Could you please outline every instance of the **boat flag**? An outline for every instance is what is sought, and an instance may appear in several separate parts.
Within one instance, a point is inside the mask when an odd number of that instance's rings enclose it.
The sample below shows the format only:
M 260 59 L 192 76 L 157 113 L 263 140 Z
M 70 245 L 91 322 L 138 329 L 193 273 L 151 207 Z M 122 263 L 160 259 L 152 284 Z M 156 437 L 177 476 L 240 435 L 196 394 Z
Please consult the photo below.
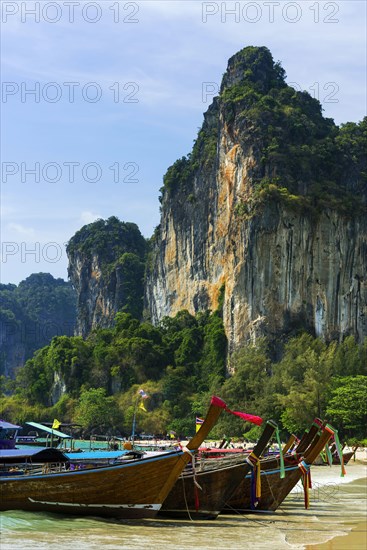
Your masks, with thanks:
M 150 396 L 142 389 L 140 389 L 138 393 L 139 393 L 142 399 L 146 399 Z
M 143 401 L 141 401 L 139 405 L 139 409 L 143 410 L 144 412 L 148 412 L 147 409 L 146 409 Z
M 55 418 L 52 425 L 52 429 L 58 429 L 61 424 L 61 422 L 56 419 Z
M 225 410 L 230 413 L 239 417 L 245 421 L 250 422 L 252 423 L 260 426 L 263 422 L 263 418 L 262 418 L 258 416 L 248 414 L 237 411 L 233 411 L 231 410 L 227 407 Z
M 198 431 L 203 423 L 204 423 L 204 419 L 197 417 L 196 418 L 196 432 L 198 432 Z

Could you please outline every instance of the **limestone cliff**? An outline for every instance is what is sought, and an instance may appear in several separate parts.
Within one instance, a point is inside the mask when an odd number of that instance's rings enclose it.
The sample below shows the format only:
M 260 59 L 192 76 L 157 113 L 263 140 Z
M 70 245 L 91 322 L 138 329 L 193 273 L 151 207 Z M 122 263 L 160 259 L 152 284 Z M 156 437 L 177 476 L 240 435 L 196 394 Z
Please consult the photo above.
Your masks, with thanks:
M 145 300 L 150 317 L 155 322 L 184 308 L 192 312 L 216 308 L 224 284 L 224 322 L 231 351 L 246 341 L 265 334 L 273 341 L 302 327 L 328 339 L 353 334 L 360 341 L 367 333 L 367 268 L 366 161 L 363 151 L 366 138 L 365 121 L 360 125 L 349 123 L 341 128 L 322 116 L 320 104 L 306 93 L 299 93 L 286 85 L 284 71 L 266 48 L 246 48 L 229 60 L 227 71 L 223 78 L 220 95 L 209 108 L 191 154 L 177 161 L 167 172 L 162 190 L 162 210 L 160 226 L 156 230 L 153 256 L 147 278 Z
M 146 251 L 146 242 L 135 224 L 120 222 L 116 217 L 112 217 L 107 220 L 99 220 L 80 229 L 70 240 L 67 247 L 69 263 L 68 271 L 69 277 L 77 293 L 77 311 L 76 334 L 85 337 L 95 328 L 104 328 L 112 326 L 117 312 L 123 310 L 138 318 L 141 316 L 143 304 L 143 288 L 144 262 Z
M 77 307 L 77 320 L 75 334 L 86 337 L 93 328 L 111 326 L 116 313 L 119 307 L 118 291 L 119 285 L 118 269 L 109 274 L 103 274 L 103 270 L 97 254 L 93 254 L 87 258 L 82 254 L 77 252 L 71 256 L 68 271 L 69 277 L 77 293 L 78 298 Z

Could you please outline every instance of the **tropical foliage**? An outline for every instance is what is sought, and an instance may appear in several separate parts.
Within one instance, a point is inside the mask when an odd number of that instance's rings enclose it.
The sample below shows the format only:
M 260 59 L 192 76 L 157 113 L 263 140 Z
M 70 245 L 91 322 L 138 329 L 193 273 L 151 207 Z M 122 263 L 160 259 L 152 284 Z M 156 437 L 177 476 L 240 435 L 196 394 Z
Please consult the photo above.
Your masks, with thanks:
M 231 408 L 274 419 L 286 433 L 303 431 L 317 415 L 336 424 L 342 437 L 365 437 L 366 414 L 367 344 L 357 345 L 353 337 L 349 336 L 341 343 L 332 342 L 328 344 L 305 333 L 291 339 L 284 345 L 280 358 L 274 360 L 265 339 L 245 345 L 232 356 L 230 363 L 231 375 L 226 374 L 227 344 L 220 311 L 199 314 L 195 317 L 185 310 L 170 318 L 164 318 L 157 328 L 147 322 L 141 322 L 124 312 L 117 313 L 114 328 L 96 330 L 85 340 L 79 337 L 55 337 L 49 345 L 37 351 L 19 372 L 16 382 L 12 387 L 5 383 L 1 402 L 3 414 L 20 423 L 28 413 L 35 421 L 55 417 L 81 424 L 87 432 L 115 431 L 126 435 L 130 434 L 133 415 L 139 388 L 143 387 L 150 397 L 144 403 L 146 410 L 138 408 L 137 429 L 156 434 L 172 430 L 183 436 L 193 433 L 195 415 L 204 415 L 211 394 L 219 394 Z M 232 415 L 224 415 L 213 434 L 221 437 L 225 435 L 242 436 L 252 428 Z M 253 428 L 247 437 L 255 436 Z
M 146 322 L 140 322 L 131 315 L 123 312 L 117 313 L 114 328 L 95 330 L 85 341 L 80 337 L 54 337 L 49 345 L 37 351 L 19 372 L 12 389 L 6 382 L 2 391 L 9 393 L 16 388 L 13 397 L 5 398 L 8 407 L 13 399 L 22 400 L 32 406 L 40 405 L 45 408 L 56 406 L 61 396 L 65 394 L 71 399 L 77 399 L 77 409 L 72 412 L 73 419 L 83 423 L 88 430 L 92 424 L 86 420 L 87 396 L 96 396 L 94 389 L 104 393 L 106 406 L 116 407 L 116 402 L 127 392 L 133 402 L 131 388 L 142 384 L 154 391 L 152 413 L 157 407 L 162 409 L 158 414 L 154 413 L 158 424 L 174 422 L 177 429 L 181 429 L 181 423 L 185 424 L 185 417 L 191 414 L 191 401 L 198 391 L 212 391 L 223 383 L 225 375 L 226 340 L 221 316 L 217 313 L 199 315 L 195 318 L 186 311 L 181 311 L 173 318 L 165 318 L 158 328 Z M 91 415 L 95 422 L 99 422 L 99 415 Z M 104 414 L 105 419 L 112 418 Z M 123 426 L 123 415 L 120 422 Z M 112 401 L 107 400 L 113 395 Z
M 126 252 L 130 252 L 137 255 L 140 259 L 144 257 L 146 250 L 146 242 L 137 225 L 129 222 L 121 222 L 116 216 L 112 216 L 106 220 L 100 219 L 90 224 L 84 226 L 79 230 L 75 234 L 68 243 L 67 248 L 68 257 L 78 253 L 86 257 L 97 254 L 103 264 L 107 266 L 112 263 L 119 257 Z
M 71 285 L 63 280 L 54 278 L 50 273 L 37 273 L 29 276 L 17 286 L 12 284 L 0 285 L 0 325 L 1 329 L 0 356 L 0 374 L 12 375 L 14 370 L 33 354 L 36 350 L 48 344 L 54 335 L 73 335 L 76 317 L 76 294 Z

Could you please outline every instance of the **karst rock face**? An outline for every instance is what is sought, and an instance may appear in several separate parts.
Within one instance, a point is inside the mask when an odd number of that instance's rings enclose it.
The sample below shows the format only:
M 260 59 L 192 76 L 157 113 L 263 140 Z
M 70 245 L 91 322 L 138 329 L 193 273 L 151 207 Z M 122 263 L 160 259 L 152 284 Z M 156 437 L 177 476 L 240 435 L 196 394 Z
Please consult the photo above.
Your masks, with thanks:
M 114 318 L 122 303 L 119 299 L 119 285 L 118 270 L 105 274 L 98 254 L 94 254 L 86 256 L 78 252 L 69 257 L 69 276 L 77 293 L 78 298 L 77 307 L 78 313 L 75 334 L 86 337 L 93 328 L 107 328 L 113 325 Z
M 162 204 L 161 222 L 155 233 L 153 256 L 146 280 L 145 306 L 153 322 L 186 308 L 192 313 L 217 307 L 219 298 L 223 298 L 223 314 L 230 352 L 247 341 L 266 336 L 274 341 L 299 329 L 309 330 L 326 339 L 339 338 L 352 333 L 360 342 L 367 333 L 367 241 L 366 184 L 360 175 L 365 169 L 365 161 L 355 152 L 353 166 L 343 152 L 343 136 L 332 120 L 322 117 L 320 104 L 306 93 L 299 93 L 286 85 L 282 68 L 275 62 L 267 49 L 249 47 L 230 58 L 219 95 L 205 113 L 203 125 L 190 156 L 176 162 L 167 172 L 161 200 Z M 358 125 L 354 125 L 350 132 L 358 132 Z
M 116 313 L 123 311 L 130 313 L 137 317 L 141 315 L 143 304 L 143 288 L 144 266 L 147 243 L 135 224 L 121 221 L 113 216 L 106 220 L 101 219 L 83 227 L 70 239 L 67 248 L 69 262 L 68 271 L 69 277 L 77 293 L 77 316 L 75 334 L 85 337 L 93 330 L 99 328 L 108 328 L 113 326 Z

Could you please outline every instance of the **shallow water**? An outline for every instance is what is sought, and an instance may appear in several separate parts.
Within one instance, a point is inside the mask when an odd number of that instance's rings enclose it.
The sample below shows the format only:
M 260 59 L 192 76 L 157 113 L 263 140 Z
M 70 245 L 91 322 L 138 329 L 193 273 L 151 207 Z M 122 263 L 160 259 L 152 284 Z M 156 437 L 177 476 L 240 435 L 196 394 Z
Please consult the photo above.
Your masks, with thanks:
M 366 465 L 352 463 L 347 469 L 347 476 L 340 478 L 340 467 L 312 467 L 313 488 L 311 492 L 311 507 L 307 511 L 303 509 L 303 490 L 297 486 L 276 513 L 249 514 L 245 515 L 221 516 L 216 521 L 195 521 L 149 520 L 135 521 L 88 519 L 49 514 L 7 511 L 1 515 L 1 550 L 27 549 L 39 549 L 86 550 L 104 547 L 108 550 L 142 549 L 191 550 L 215 548 L 237 550 L 250 546 L 257 549 L 282 550 L 286 548 L 298 550 L 304 549 L 307 544 L 321 543 L 339 535 L 344 535 L 365 519 L 367 502 Z

